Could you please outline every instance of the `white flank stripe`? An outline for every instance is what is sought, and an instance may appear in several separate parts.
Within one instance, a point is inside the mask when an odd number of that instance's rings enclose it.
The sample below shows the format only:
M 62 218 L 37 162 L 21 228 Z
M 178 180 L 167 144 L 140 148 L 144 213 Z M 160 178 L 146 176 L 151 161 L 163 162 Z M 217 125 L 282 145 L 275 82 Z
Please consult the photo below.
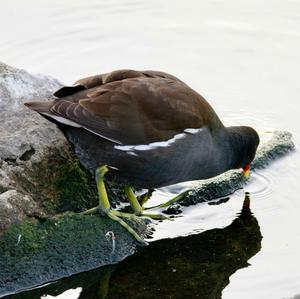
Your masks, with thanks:
M 114 146 L 114 148 L 120 150 L 129 152 L 136 151 L 145 151 L 161 147 L 167 147 L 169 146 L 178 140 L 184 138 L 188 135 L 184 133 L 181 133 L 174 136 L 174 137 L 166 141 L 157 142 L 149 143 L 151 144 L 139 145 L 122 145 Z
M 203 130 L 203 128 L 197 128 L 199 129 L 192 128 L 188 128 L 184 130 L 184 132 L 192 134 L 195 134 Z

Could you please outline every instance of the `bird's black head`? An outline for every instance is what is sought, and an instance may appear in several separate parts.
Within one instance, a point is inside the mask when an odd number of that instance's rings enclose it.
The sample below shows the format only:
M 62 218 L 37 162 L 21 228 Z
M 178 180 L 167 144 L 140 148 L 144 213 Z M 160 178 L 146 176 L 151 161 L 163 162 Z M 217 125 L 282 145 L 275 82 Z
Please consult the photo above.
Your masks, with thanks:
M 242 168 L 245 170 L 247 167 L 253 160 L 255 156 L 258 145 L 260 140 L 258 134 L 252 127 L 244 126 L 238 126 L 236 127 L 231 127 L 227 128 L 229 133 L 230 139 L 230 146 L 232 154 L 232 163 L 231 168 Z

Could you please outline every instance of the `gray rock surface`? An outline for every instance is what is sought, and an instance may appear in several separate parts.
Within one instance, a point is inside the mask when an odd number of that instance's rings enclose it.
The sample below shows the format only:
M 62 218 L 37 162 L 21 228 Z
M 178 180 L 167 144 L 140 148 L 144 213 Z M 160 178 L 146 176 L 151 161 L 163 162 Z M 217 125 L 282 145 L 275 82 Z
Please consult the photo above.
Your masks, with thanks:
M 39 163 L 50 153 L 53 147 L 60 148 L 67 152 L 68 145 L 63 135 L 55 126 L 47 121 L 37 114 L 33 113 L 22 104 L 26 101 L 35 99 L 39 100 L 48 98 L 61 84 L 55 79 L 45 76 L 39 75 L 35 76 L 28 73 L 26 71 L 17 69 L 0 62 L 0 118 L 1 122 L 0 129 L 0 217 L 0 234 L 12 224 L 21 222 L 26 215 L 43 214 L 42 210 L 38 205 L 36 196 L 32 195 L 26 187 L 26 182 L 30 181 L 33 177 L 28 174 L 33 171 L 34 165 Z M 40 191 L 36 189 L 36 194 Z
M 117 262 L 134 253 L 138 244 L 127 231 L 116 222 L 104 217 L 92 216 L 70 213 L 61 213 L 69 210 L 80 211 L 95 205 L 97 201 L 97 196 L 94 180 L 91 174 L 80 165 L 64 136 L 56 126 L 30 110 L 23 105 L 24 101 L 45 100 L 56 90 L 60 87 L 61 83 L 54 79 L 43 75 L 32 75 L 27 72 L 0 63 L 0 118 L 1 122 L 0 131 L 0 296 L 23 289 L 39 285 L 46 282 L 101 266 Z M 138 219 L 133 225 L 142 236 L 147 228 L 144 221 Z M 112 253 L 111 240 L 107 240 L 105 234 L 110 230 L 114 232 L 116 239 L 116 246 Z
M 66 142 L 61 132 L 57 129 L 55 125 L 50 123 L 37 114 L 32 112 L 23 105 L 24 102 L 30 100 L 39 100 L 49 98 L 53 92 L 62 85 L 57 80 L 46 76 L 39 75 L 35 76 L 30 74 L 25 71 L 10 67 L 0 62 L 0 117 L 1 121 L 0 134 L 1 143 L 0 146 L 0 159 L 4 161 L 10 161 L 19 163 L 21 165 L 28 160 L 40 161 L 44 153 L 42 152 L 48 147 L 52 148 L 54 144 L 58 146 Z M 10 189 L 11 185 L 8 181 L 6 185 L 1 185 L 2 188 Z
M 36 203 L 29 195 L 24 195 L 20 193 L 15 190 L 10 190 L 0 194 L 0 231 L 4 232 L 13 224 L 21 223 L 27 216 L 43 216 L 43 214 Z

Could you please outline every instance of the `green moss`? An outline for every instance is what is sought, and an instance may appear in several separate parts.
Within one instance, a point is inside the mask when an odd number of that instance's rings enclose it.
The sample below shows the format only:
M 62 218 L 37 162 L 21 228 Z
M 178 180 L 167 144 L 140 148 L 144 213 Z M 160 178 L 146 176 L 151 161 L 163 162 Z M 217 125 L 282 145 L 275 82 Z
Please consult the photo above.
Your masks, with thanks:
M 12 225 L 9 230 L 0 237 L 0 294 L 34 286 L 45 282 L 104 265 L 116 262 L 133 253 L 135 249 L 136 242 L 119 223 L 113 221 L 106 217 L 94 216 L 86 216 L 81 214 L 69 212 L 46 220 L 27 220 L 19 225 Z M 105 234 L 109 231 L 113 231 L 117 239 L 117 248 L 112 256 L 112 242 L 106 239 Z M 140 229 L 145 231 L 145 225 Z
M 96 243 L 101 244 L 104 240 L 108 248 L 110 245 L 105 238 L 105 234 L 108 229 L 113 229 L 117 232 L 123 229 L 119 224 L 105 217 L 101 217 L 97 215 L 93 216 L 87 216 L 80 214 L 70 212 L 44 220 L 35 220 L 27 219 L 22 224 L 16 225 L 12 225 L 9 230 L 2 235 L 0 239 L 0 262 L 4 256 L 8 259 L 5 261 L 14 263 L 24 257 L 29 258 L 38 258 L 39 253 L 46 256 L 54 247 L 58 251 L 64 251 L 66 247 L 69 249 L 87 245 L 90 244 L 92 249 L 92 244 Z
M 35 254 L 45 246 L 46 240 L 48 236 L 53 229 L 54 223 L 51 219 L 41 223 L 37 221 L 26 220 L 20 225 L 12 225 L 8 232 L 7 232 L 1 237 L 0 242 L 0 247 L 3 254 L 7 257 L 15 257 L 30 256 Z
M 97 194 L 96 185 L 93 177 L 90 172 L 83 167 L 78 160 L 75 158 L 60 166 L 57 179 L 55 182 L 55 185 L 58 191 L 58 201 L 57 208 L 59 212 L 66 211 L 71 211 L 80 212 L 97 205 Z
M 57 191 L 57 201 L 52 201 L 57 212 L 62 212 L 69 211 L 80 212 L 96 206 L 98 203 L 98 195 L 94 176 L 89 171 L 83 167 L 78 159 L 72 156 L 59 167 L 57 176 L 54 182 L 55 188 Z M 114 181 L 114 178 L 108 175 L 106 179 L 106 185 L 111 205 L 114 207 L 118 203 L 122 201 L 128 201 L 123 191 L 124 187 Z

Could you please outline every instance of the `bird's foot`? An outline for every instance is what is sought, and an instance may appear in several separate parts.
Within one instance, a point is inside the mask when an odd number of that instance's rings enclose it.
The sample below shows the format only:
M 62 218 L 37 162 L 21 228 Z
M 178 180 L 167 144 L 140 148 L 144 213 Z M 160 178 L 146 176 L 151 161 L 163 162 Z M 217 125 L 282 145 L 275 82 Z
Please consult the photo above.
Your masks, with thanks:
M 81 213 L 84 215 L 88 215 L 99 214 L 102 216 L 106 216 L 111 219 L 117 222 L 122 226 L 138 241 L 140 245 L 145 245 L 149 244 L 145 241 L 143 239 L 129 224 L 122 219 L 123 218 L 124 218 L 139 225 L 143 225 L 145 224 L 141 218 L 133 214 L 123 212 L 111 209 L 112 208 L 106 209 L 100 206 L 99 206 L 92 208 Z
M 104 216 L 106 216 L 115 221 L 116 221 L 128 231 L 140 244 L 145 245 L 147 244 L 139 234 L 126 222 L 121 218 L 125 218 L 135 223 L 141 223 L 142 219 L 134 215 L 113 210 L 110 205 L 109 200 L 106 189 L 104 179 L 105 175 L 109 170 L 109 166 L 103 165 L 97 169 L 95 173 L 96 181 L 99 197 L 99 205 L 82 213 L 85 215 L 89 215 L 98 213 Z
M 111 209 L 104 181 L 105 174 L 109 171 L 109 167 L 105 165 L 98 168 L 95 173 L 96 178 L 96 182 L 99 195 L 99 206 L 88 210 L 82 213 L 85 215 L 89 215 L 99 213 L 102 215 L 106 216 L 115 221 L 116 221 L 128 231 L 140 244 L 145 245 L 147 244 L 134 228 L 131 227 L 125 220 L 130 221 L 134 223 L 140 224 L 143 218 L 145 217 L 157 220 L 172 220 L 171 218 L 163 214 L 159 213 L 151 213 L 145 212 L 139 201 L 136 197 L 131 187 L 129 186 L 125 186 L 125 192 L 130 202 L 133 214 L 123 212 Z M 143 204 L 149 196 L 150 192 L 147 197 L 142 200 Z
M 130 221 L 137 223 L 141 222 L 142 220 L 138 217 L 132 214 L 120 212 L 115 210 L 109 209 L 110 210 L 103 211 L 109 218 L 115 221 L 116 221 L 128 231 L 139 243 L 139 244 L 145 246 L 149 244 L 131 227 L 127 222 L 125 222 L 122 218 L 128 219 Z
M 154 220 L 174 220 L 168 216 L 165 215 L 161 213 L 147 213 L 143 212 L 138 216 L 150 218 Z
M 143 217 L 147 217 L 156 220 L 171 220 L 171 218 L 161 213 L 147 213 L 143 210 L 146 210 L 144 209 L 135 195 L 131 187 L 130 186 L 126 186 L 125 188 L 125 192 L 130 202 L 130 204 L 134 214 L 137 216 Z

